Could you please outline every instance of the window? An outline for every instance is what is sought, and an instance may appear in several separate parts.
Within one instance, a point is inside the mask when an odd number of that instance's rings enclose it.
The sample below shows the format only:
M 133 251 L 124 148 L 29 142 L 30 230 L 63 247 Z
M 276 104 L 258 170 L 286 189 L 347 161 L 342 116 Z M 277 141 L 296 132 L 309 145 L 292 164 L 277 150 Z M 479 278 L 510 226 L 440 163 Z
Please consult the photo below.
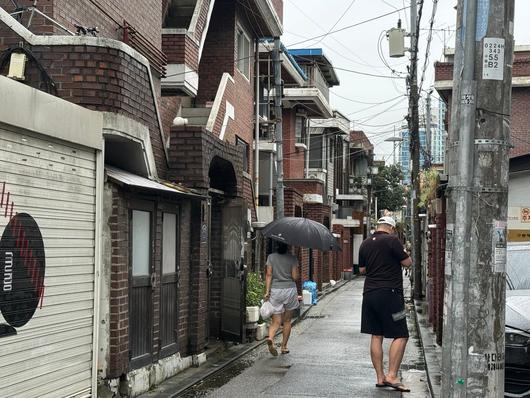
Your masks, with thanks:
M 177 223 L 177 219 L 176 214 L 170 213 L 163 213 L 163 240 L 162 245 L 163 249 L 162 268 L 163 275 L 172 274 L 176 272 L 177 256 L 177 243 L 176 239 Z
M 306 142 L 306 119 L 302 116 L 298 116 L 296 117 L 295 126 L 295 131 L 296 143 L 300 143 L 305 144 Z
M 237 29 L 237 56 L 236 63 L 237 67 L 242 74 L 248 79 L 250 79 L 250 44 L 250 40 L 246 34 L 241 29 Z
M 164 357 L 171 355 L 177 351 L 177 333 L 176 333 L 178 321 L 178 273 L 179 269 L 178 262 L 178 217 L 176 213 L 166 212 L 162 212 L 162 271 L 160 289 L 161 300 L 160 309 L 160 330 L 161 356 Z
M 248 172 L 249 170 L 249 145 L 244 141 L 238 137 L 236 137 L 236 145 L 239 146 L 243 147 L 243 171 Z
M 150 274 L 149 270 L 150 260 L 149 262 L 150 242 L 150 213 L 146 211 L 134 210 L 132 212 L 132 268 L 133 276 L 147 276 Z

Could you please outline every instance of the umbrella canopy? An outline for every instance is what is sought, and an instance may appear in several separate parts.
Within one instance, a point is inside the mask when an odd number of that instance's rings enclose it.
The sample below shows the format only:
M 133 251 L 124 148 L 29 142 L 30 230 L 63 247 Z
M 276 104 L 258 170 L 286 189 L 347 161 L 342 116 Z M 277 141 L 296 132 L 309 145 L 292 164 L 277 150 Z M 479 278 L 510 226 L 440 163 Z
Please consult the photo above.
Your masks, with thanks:
M 262 231 L 263 236 L 295 246 L 300 246 L 324 251 L 337 250 L 341 250 L 338 242 L 329 229 L 322 224 L 306 218 L 298 217 L 285 217 L 276 220 L 268 224 Z

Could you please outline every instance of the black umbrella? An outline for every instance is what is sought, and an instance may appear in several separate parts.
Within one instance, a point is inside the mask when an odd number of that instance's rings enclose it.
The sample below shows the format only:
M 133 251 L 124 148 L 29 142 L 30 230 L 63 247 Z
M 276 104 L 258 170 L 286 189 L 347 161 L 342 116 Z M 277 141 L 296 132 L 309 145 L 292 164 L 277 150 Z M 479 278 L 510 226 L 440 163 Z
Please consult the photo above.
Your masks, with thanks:
M 303 247 L 325 251 L 336 250 L 341 250 L 340 246 L 336 239 L 326 226 L 320 223 L 306 218 L 298 217 L 285 217 L 276 220 L 268 224 L 262 231 L 264 236 L 290 245 Z

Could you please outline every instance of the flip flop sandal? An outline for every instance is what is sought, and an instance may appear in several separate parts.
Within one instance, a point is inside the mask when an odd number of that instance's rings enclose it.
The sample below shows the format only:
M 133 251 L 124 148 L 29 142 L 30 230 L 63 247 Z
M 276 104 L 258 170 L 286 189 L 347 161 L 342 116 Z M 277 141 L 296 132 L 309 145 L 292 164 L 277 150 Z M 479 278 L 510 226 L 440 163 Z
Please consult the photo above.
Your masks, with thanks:
M 396 383 L 384 382 L 385 385 L 394 389 L 397 391 L 402 392 L 410 392 L 411 390 L 407 388 L 401 383 Z
M 383 383 L 376 383 L 375 386 L 376 387 L 378 388 L 387 387 L 387 385 Z
M 274 344 L 272 340 L 268 339 L 267 342 L 269 352 L 274 356 L 278 356 L 278 352 L 274 346 Z
M 283 355 L 284 354 L 288 354 L 291 352 L 288 350 L 281 350 L 281 354 Z

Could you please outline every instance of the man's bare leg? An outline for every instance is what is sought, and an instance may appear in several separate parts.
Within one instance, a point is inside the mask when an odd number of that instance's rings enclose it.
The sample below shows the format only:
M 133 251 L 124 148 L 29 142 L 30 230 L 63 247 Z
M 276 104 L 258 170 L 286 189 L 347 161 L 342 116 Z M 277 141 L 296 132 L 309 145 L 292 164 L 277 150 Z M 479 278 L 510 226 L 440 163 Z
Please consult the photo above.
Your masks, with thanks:
M 392 343 L 389 350 L 389 371 L 385 377 L 387 382 L 394 384 L 399 383 L 398 373 L 404 354 L 408 338 L 395 338 Z
M 372 335 L 371 339 L 370 350 L 371 358 L 373 366 L 376 372 L 377 384 L 383 384 L 385 380 L 384 368 L 383 365 L 383 336 Z

